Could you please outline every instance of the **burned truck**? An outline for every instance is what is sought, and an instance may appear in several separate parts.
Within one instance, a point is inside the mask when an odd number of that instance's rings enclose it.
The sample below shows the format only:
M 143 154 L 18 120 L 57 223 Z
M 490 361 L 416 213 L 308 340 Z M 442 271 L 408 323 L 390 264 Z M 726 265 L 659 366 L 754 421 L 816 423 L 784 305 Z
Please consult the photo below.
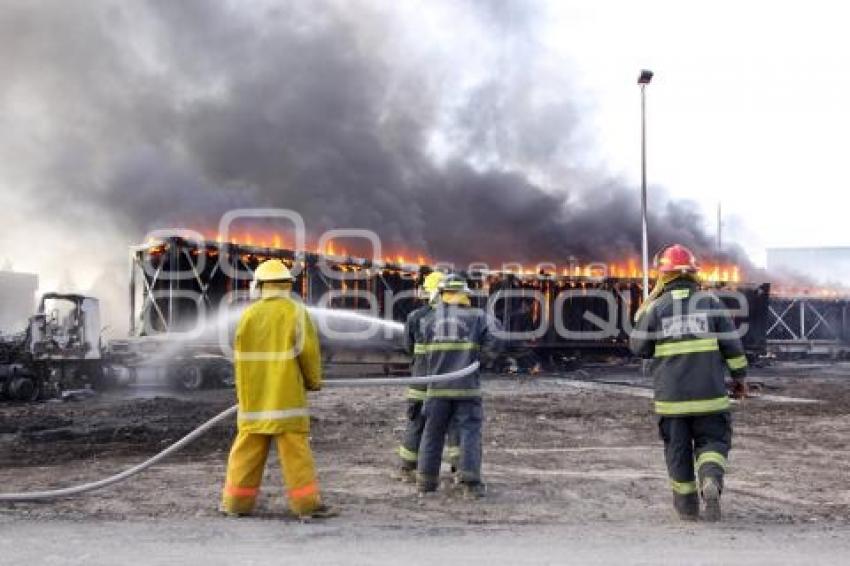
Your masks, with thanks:
M 102 344 L 99 302 L 96 298 L 78 294 L 49 293 L 42 296 L 35 314 L 29 318 L 26 328 L 21 333 L 0 337 L 0 397 L 20 401 L 28 401 L 55 395 L 61 386 L 72 387 L 78 384 L 94 384 L 102 385 L 108 370 L 104 363 L 104 349 Z
M 230 384 L 230 364 L 208 344 L 176 341 L 171 336 L 131 337 L 114 340 L 104 340 L 102 334 L 100 304 L 97 298 L 75 293 L 47 293 L 41 297 L 35 314 L 30 317 L 25 329 L 15 334 L 0 336 L 0 400 L 31 401 L 59 396 L 63 391 L 104 389 L 132 382 L 139 371 L 151 367 L 165 368 L 172 383 L 188 390 L 201 388 L 205 378 L 198 373 L 201 366 L 211 377 L 218 370 L 218 384 Z

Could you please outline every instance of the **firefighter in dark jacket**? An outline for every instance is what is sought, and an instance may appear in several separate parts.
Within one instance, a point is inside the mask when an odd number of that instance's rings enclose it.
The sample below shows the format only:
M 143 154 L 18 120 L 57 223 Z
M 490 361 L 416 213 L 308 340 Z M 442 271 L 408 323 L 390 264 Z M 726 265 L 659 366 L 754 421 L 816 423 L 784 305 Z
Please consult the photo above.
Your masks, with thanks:
M 720 500 L 732 436 L 730 404 L 725 381 L 727 371 L 732 375 L 734 396 L 742 398 L 747 394 L 745 381 L 747 362 L 740 338 L 729 314 L 715 294 L 701 290 L 697 279 L 698 265 L 691 251 L 680 245 L 671 245 L 656 255 L 657 283 L 649 298 L 638 311 L 636 325 L 630 339 L 630 346 L 635 355 L 649 360 L 655 391 L 655 411 L 659 417 L 659 429 L 665 448 L 665 457 L 674 497 L 674 505 L 679 517 L 685 520 L 697 520 L 700 510 L 699 495 L 705 503 L 705 520 L 716 521 L 720 519 Z
M 438 487 L 441 458 L 446 435 L 450 425 L 456 427 L 460 445 L 459 482 L 466 498 L 478 498 L 484 494 L 485 488 L 481 476 L 482 441 L 481 436 L 483 417 L 480 383 L 480 375 L 478 371 L 470 375 L 453 380 L 429 385 L 423 410 L 426 418 L 424 431 L 420 446 L 417 474 L 418 491 L 422 494 L 435 491 Z M 465 281 L 457 276 L 449 276 L 440 283 L 439 302 L 423 316 L 415 331 L 415 355 L 421 357 L 428 374 L 443 374 L 462 369 L 477 361 L 485 365 L 497 354 L 499 345 L 498 334 L 500 327 L 498 321 L 481 310 L 471 306 L 470 298 L 471 292 Z
M 406 391 L 407 405 L 407 423 L 403 439 L 398 449 L 400 463 L 396 478 L 410 483 L 415 482 L 420 442 L 425 424 L 425 418 L 422 413 L 422 409 L 426 396 L 427 386 L 410 386 Z M 443 272 L 435 271 L 425 277 L 421 290 L 421 299 L 425 301 L 424 305 L 411 312 L 406 319 L 403 338 L 405 350 L 412 356 L 411 375 L 417 377 L 428 375 L 424 357 L 414 355 L 415 337 L 415 331 L 424 315 L 431 311 L 434 303 L 439 300 L 438 291 L 438 286 L 445 276 Z

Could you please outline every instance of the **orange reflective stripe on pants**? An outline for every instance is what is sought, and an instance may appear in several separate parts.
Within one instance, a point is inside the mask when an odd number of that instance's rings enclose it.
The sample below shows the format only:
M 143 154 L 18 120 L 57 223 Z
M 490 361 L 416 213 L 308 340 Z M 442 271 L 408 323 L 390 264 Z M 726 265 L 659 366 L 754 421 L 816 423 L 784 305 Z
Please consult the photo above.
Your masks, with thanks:
M 316 476 L 314 461 L 307 434 L 295 433 L 283 433 L 275 437 L 277 444 L 277 451 L 281 458 L 281 466 L 283 471 L 284 481 L 287 489 L 290 509 L 297 514 L 308 514 L 320 505 L 320 498 Z
M 228 484 L 225 488 L 225 494 L 230 496 L 237 497 L 255 497 L 260 489 L 256 487 L 241 487 Z
M 318 485 L 315 482 L 299 488 L 292 489 L 288 491 L 288 497 L 296 499 L 302 499 L 314 495 L 318 494 Z
M 236 513 L 249 513 L 252 509 L 260 486 L 271 441 L 275 441 L 285 484 L 289 495 L 289 507 L 296 514 L 307 514 L 320 505 L 320 499 L 313 458 L 307 434 L 301 433 L 283 433 L 275 435 L 257 434 L 238 432 L 233 444 L 228 461 L 227 476 L 222 496 L 222 506 L 226 511 Z

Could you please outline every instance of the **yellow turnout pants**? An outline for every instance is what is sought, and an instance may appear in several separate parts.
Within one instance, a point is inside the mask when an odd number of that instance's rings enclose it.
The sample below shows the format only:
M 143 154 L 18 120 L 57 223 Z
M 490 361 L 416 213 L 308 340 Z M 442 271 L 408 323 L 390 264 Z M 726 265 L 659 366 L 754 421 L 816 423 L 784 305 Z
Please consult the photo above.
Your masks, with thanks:
M 224 511 L 232 513 L 249 513 L 253 509 L 259 489 L 271 441 L 275 441 L 280 462 L 283 479 L 286 486 L 290 510 L 297 515 L 309 514 L 319 506 L 320 498 L 314 463 L 307 434 L 301 433 L 284 433 L 272 435 L 246 433 L 239 431 L 235 439 L 229 455 L 226 480 L 223 492 L 222 507 Z

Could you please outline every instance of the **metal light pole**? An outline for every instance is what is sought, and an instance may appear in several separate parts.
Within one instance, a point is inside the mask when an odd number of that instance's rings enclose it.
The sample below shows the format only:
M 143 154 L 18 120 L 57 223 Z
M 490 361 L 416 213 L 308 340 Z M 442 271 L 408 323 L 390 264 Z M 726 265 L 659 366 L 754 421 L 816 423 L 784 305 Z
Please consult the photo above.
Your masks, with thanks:
M 648 248 L 647 219 L 647 197 L 646 174 L 646 127 L 645 104 L 645 88 L 651 81 L 653 77 L 653 72 L 645 69 L 641 71 L 637 82 L 640 86 L 641 92 L 641 208 L 642 230 L 642 260 L 643 282 L 643 293 L 644 299 L 647 299 L 649 294 L 649 279 L 648 275 L 649 271 Z
M 718 202 L 717 207 L 717 231 L 716 242 L 718 258 L 720 253 L 722 249 L 722 223 L 721 202 Z

